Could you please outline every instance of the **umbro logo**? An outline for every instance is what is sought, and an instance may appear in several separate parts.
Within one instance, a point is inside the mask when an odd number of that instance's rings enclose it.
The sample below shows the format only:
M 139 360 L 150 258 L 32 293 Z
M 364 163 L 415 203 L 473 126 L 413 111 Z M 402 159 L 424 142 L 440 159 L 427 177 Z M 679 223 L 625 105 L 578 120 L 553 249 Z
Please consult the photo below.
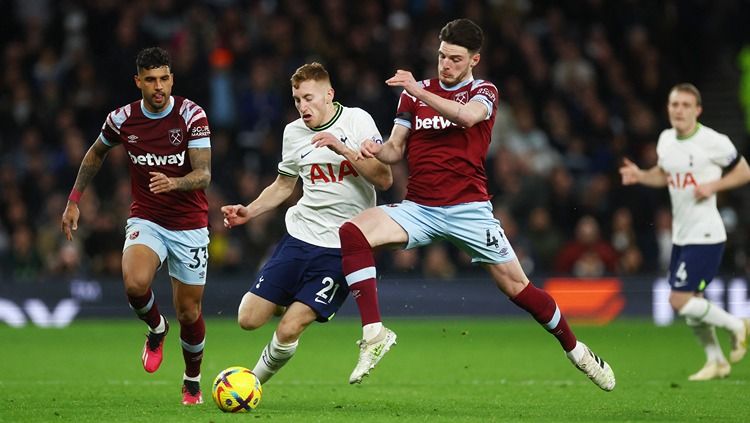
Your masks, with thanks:
M 132 134 L 127 137 L 128 143 L 134 144 L 135 142 L 136 144 L 139 138 L 139 137 L 133 134 Z

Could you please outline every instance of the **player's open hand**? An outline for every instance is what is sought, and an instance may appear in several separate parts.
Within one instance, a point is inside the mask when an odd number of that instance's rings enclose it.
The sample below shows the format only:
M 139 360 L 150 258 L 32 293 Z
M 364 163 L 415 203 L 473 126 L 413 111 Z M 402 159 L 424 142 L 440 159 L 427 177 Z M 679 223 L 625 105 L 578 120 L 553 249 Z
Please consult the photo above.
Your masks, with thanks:
M 77 204 L 69 201 L 63 213 L 61 221 L 61 230 L 70 242 L 73 238 L 73 231 L 76 231 L 78 227 L 78 221 L 80 214 L 80 212 Z
M 345 156 L 345 154 L 348 149 L 347 145 L 340 139 L 336 137 L 332 134 L 328 132 L 318 132 L 312 139 L 312 143 L 316 148 L 325 147 L 340 155 Z
M 168 192 L 176 189 L 176 184 L 173 179 L 168 177 L 160 172 L 149 172 L 151 178 L 149 184 L 149 188 L 152 193 L 156 194 Z
M 383 147 L 383 143 L 377 143 L 370 139 L 365 139 L 360 146 L 360 154 L 357 158 L 361 157 L 366 159 L 369 158 L 376 158 L 377 154 L 381 151 Z
M 412 92 L 419 87 L 414 77 L 411 72 L 399 69 L 394 75 L 394 76 L 385 81 L 388 86 L 395 87 L 404 87 L 406 91 L 410 94 L 414 95 L 416 93 Z
M 243 224 L 250 220 L 249 212 L 247 207 L 239 204 L 233 205 L 225 205 L 221 207 L 224 218 L 223 222 L 225 227 L 230 228 Z
M 623 161 L 623 166 L 620 167 L 619 172 L 621 175 L 623 185 L 631 185 L 636 184 L 640 182 L 640 175 L 642 171 L 637 165 L 625 157 Z

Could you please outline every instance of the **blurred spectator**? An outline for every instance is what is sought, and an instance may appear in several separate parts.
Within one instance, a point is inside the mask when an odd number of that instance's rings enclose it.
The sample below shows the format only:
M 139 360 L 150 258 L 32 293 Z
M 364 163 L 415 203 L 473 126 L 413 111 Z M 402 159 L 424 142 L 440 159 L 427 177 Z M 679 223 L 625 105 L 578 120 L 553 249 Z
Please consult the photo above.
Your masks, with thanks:
M 530 211 L 527 235 L 536 266 L 541 271 L 552 269 L 556 255 L 557 255 L 563 243 L 563 238 L 561 233 L 552 223 L 549 210 L 542 207 L 536 207 Z
M 613 273 L 617 270 L 618 255 L 612 246 L 601 237 L 599 224 L 593 216 L 586 215 L 579 220 L 576 226 L 574 239 L 564 244 L 555 261 L 555 271 L 564 274 L 571 274 L 578 277 L 598 277 Z

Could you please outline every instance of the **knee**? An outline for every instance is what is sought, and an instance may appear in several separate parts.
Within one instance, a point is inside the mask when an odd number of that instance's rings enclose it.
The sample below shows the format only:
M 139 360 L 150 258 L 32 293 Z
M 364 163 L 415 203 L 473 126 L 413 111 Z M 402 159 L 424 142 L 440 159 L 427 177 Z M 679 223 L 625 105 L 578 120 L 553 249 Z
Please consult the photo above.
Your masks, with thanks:
M 144 295 L 148 290 L 151 284 L 151 277 L 144 272 L 130 271 L 123 269 L 123 280 L 125 287 L 126 294 L 130 296 L 137 296 Z
M 195 322 L 200 316 L 201 312 L 200 307 L 192 307 L 187 309 L 183 308 L 176 311 L 178 321 L 183 324 L 191 324 Z
M 238 323 L 241 328 L 245 330 L 254 330 L 260 328 L 265 322 L 260 319 L 256 318 L 252 313 L 239 313 L 238 316 Z
M 306 326 L 296 321 L 282 320 L 277 327 L 276 333 L 277 339 L 283 344 L 290 344 L 298 340 L 304 330 Z

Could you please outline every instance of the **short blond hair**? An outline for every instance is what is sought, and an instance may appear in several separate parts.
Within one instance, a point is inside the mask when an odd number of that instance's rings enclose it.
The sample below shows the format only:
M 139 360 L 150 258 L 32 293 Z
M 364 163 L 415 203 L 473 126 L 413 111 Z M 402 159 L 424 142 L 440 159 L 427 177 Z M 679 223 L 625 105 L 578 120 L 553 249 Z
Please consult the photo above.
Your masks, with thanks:
M 670 93 L 674 91 L 684 92 L 692 94 L 696 98 L 696 102 L 697 106 L 702 106 L 702 99 L 701 94 L 697 87 L 691 83 L 681 83 L 674 86 L 670 91 Z
M 291 84 L 294 89 L 299 88 L 299 86 L 302 82 L 310 80 L 317 81 L 323 81 L 330 84 L 330 78 L 329 74 L 323 65 L 317 62 L 313 62 L 301 66 L 297 69 L 290 79 Z

